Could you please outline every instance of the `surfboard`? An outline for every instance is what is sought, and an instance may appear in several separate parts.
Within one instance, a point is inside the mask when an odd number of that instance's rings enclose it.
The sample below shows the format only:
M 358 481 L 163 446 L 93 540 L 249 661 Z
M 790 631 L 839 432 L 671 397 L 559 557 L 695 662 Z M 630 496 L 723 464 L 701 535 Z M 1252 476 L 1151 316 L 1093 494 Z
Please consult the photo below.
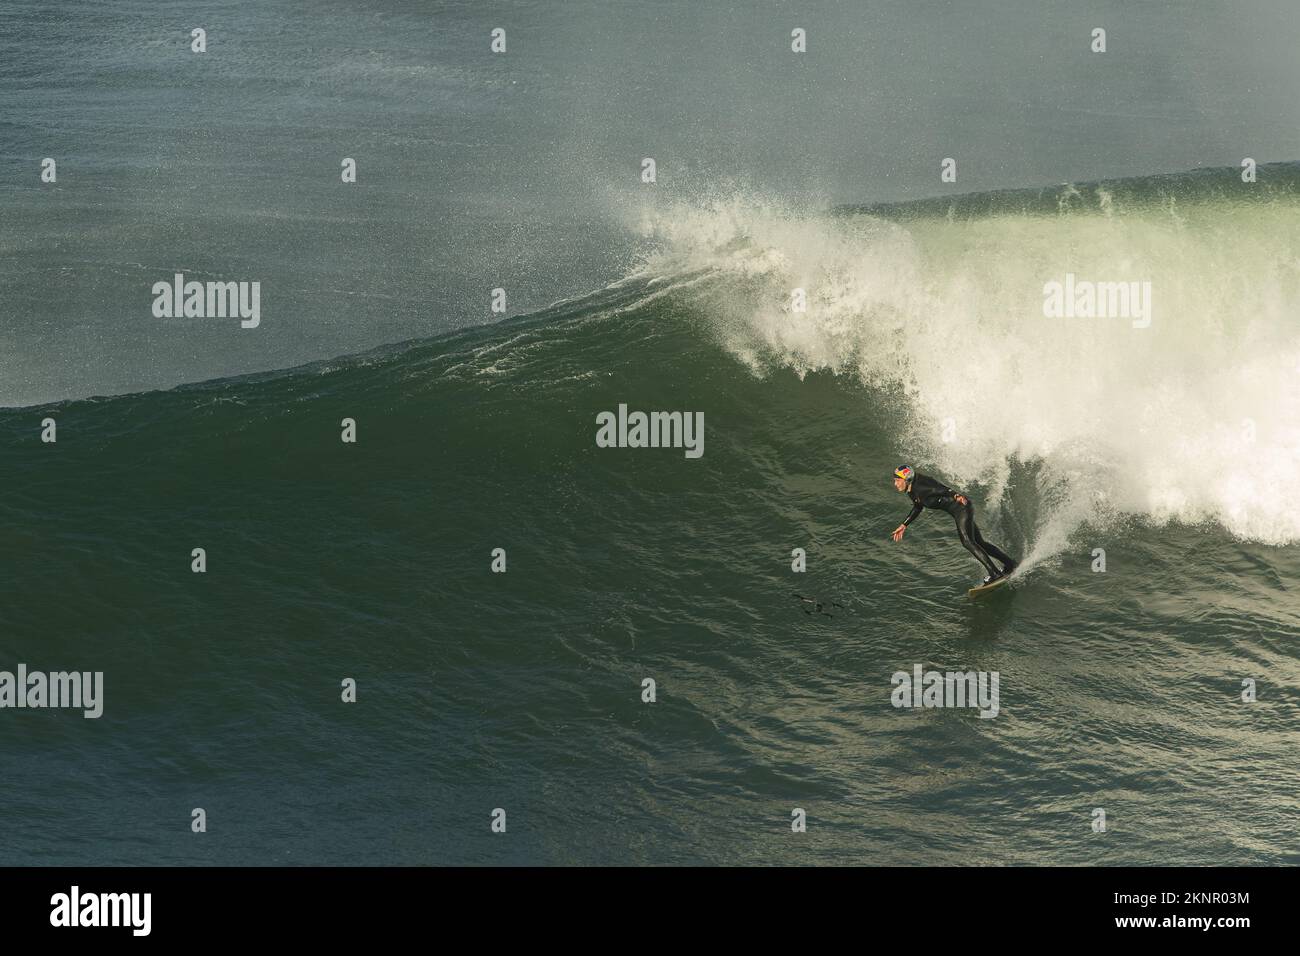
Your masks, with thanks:
M 978 596 L 995 589 L 1008 582 L 1015 575 L 1008 575 L 999 578 L 991 583 L 972 588 L 968 590 L 968 596 L 973 597 Z

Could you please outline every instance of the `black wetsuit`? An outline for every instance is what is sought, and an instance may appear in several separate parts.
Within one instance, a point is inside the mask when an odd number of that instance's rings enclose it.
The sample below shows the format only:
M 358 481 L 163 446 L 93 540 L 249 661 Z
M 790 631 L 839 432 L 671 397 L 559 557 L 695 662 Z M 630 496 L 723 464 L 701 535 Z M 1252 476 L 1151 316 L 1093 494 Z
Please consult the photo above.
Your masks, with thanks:
M 974 522 L 974 508 L 967 495 L 965 506 L 956 500 L 957 493 L 931 477 L 916 472 L 907 493 L 915 507 L 902 524 L 906 527 L 927 507 L 944 510 L 954 517 L 961 542 L 986 569 L 991 578 L 1011 573 L 1018 564 L 998 548 L 984 540 Z M 990 559 L 990 555 L 1003 563 L 1004 567 L 1000 572 Z

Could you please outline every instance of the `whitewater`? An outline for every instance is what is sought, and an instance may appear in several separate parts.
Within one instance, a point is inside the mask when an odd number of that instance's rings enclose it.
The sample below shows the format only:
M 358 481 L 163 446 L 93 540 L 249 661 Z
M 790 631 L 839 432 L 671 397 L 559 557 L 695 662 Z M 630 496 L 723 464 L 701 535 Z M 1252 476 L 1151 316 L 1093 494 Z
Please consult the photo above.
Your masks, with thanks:
M 1291 188 L 1270 190 L 1265 201 L 1248 201 L 1194 181 L 1195 189 L 1164 189 L 1160 176 L 1145 183 L 1064 187 L 1052 197 L 1004 201 L 993 215 L 953 215 L 956 204 L 908 204 L 830 216 L 737 195 L 694 207 L 642 208 L 637 228 L 657 245 L 644 270 L 649 276 L 710 276 L 694 293 L 717 341 L 760 377 L 778 368 L 828 371 L 860 379 L 877 396 L 894 396 L 907 413 L 896 445 L 921 466 L 961 483 L 979 482 L 995 500 L 1008 493 L 1012 472 L 1032 473 L 1038 497 L 1052 505 L 1025 561 L 1026 570 L 1060 552 L 1081 524 L 1111 524 L 1134 516 L 1149 524 L 1218 525 L 1239 539 L 1283 547 L 1300 538 L 1300 420 L 1300 202 Z M 1118 281 L 1141 279 L 1153 287 L 1153 321 L 1144 329 L 1122 318 L 1048 318 L 1043 315 L 1043 285 L 1069 273 Z M 966 207 L 994 206 L 996 197 L 961 197 Z M 790 308 L 794 289 L 806 290 L 806 312 Z

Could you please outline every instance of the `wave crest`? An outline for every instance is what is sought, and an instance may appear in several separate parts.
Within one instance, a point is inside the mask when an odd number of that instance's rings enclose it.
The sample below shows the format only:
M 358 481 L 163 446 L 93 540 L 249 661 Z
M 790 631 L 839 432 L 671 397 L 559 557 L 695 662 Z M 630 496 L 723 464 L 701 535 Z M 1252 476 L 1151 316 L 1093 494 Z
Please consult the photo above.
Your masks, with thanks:
M 1036 532 L 1034 561 L 1060 551 L 1078 525 L 1127 512 L 1152 522 L 1217 523 L 1241 538 L 1280 546 L 1300 540 L 1300 419 L 1300 340 L 1294 306 L 1300 299 L 1300 204 L 1291 192 L 1275 192 L 1268 202 L 1246 202 L 1215 192 L 1186 201 L 1115 202 L 1121 188 L 1091 206 L 957 218 L 949 215 L 811 215 L 740 197 L 695 207 L 668 207 L 646 213 L 641 228 L 659 244 L 646 269 L 657 274 L 710 273 L 718 280 L 691 291 L 723 346 L 760 374 L 774 367 L 852 373 L 876 389 L 901 393 L 910 409 L 898 449 L 959 482 L 985 481 L 1000 496 L 1016 463 L 1029 463 L 1056 503 Z M 1125 318 L 1045 318 L 1043 285 L 1069 273 L 1092 282 L 1151 282 L 1152 322 L 1144 329 Z M 807 291 L 806 313 L 791 308 L 796 287 Z

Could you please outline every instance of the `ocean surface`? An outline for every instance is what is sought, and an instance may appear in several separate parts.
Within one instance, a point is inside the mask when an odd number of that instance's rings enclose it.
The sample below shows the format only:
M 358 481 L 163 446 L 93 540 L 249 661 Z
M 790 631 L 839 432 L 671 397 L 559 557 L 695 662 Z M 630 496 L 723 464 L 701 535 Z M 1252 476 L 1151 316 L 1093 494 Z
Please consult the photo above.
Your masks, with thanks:
M 1066 4 L 1010 4 L 1001 27 L 956 4 L 882 5 L 878 24 L 847 3 L 809 7 L 810 36 L 831 48 L 795 82 L 746 51 L 760 34 L 785 51 L 790 24 L 778 5 L 510 4 L 213 4 L 206 64 L 187 52 L 193 9 L 177 4 L 16 4 L 0 13 L 0 343 L 0 670 L 103 671 L 104 712 L 0 708 L 0 864 L 269 864 L 1297 864 L 1300 823 L 1300 170 L 1294 97 L 1265 82 L 1252 98 L 1230 81 L 1294 73 L 1295 13 L 1263 2 L 1241 20 L 1214 6 L 1192 21 L 1182 5 L 1102 5 L 1137 38 L 1088 89 L 1083 59 L 1033 85 L 1041 44 L 1078 31 Z M 976 601 L 965 593 L 983 575 L 942 513 L 926 512 L 896 545 L 888 537 L 910 508 L 889 479 L 901 461 L 969 493 L 983 534 L 1024 562 L 1013 583 Z M 152 317 L 150 285 L 177 272 L 264 282 L 262 327 Z M 999 674 L 999 713 L 893 707 L 891 675 L 916 668 Z M 1044 317 L 1043 285 L 1066 277 L 1151 282 L 1152 319 Z M 597 447 L 598 414 L 629 409 L 704 413 L 704 450 Z M 947 187 L 928 158 L 956 151 L 985 158 Z M 497 65 L 478 52 L 500 19 L 520 57 Z M 641 156 L 659 154 L 663 191 L 634 197 Z M 863 48 L 931 51 L 877 75 Z M 934 90 L 919 83 L 946 49 L 956 78 Z M 1173 39 L 1201 52 L 1172 87 Z M 338 183 L 339 157 L 366 155 L 356 187 Z M 496 285 L 518 290 L 503 321 L 488 309 Z M 826 125 L 834 84 L 843 84 L 848 120 Z M 38 182 L 44 155 L 60 156 L 58 185 Z M 1258 183 L 1241 183 L 1244 155 L 1259 159 Z

